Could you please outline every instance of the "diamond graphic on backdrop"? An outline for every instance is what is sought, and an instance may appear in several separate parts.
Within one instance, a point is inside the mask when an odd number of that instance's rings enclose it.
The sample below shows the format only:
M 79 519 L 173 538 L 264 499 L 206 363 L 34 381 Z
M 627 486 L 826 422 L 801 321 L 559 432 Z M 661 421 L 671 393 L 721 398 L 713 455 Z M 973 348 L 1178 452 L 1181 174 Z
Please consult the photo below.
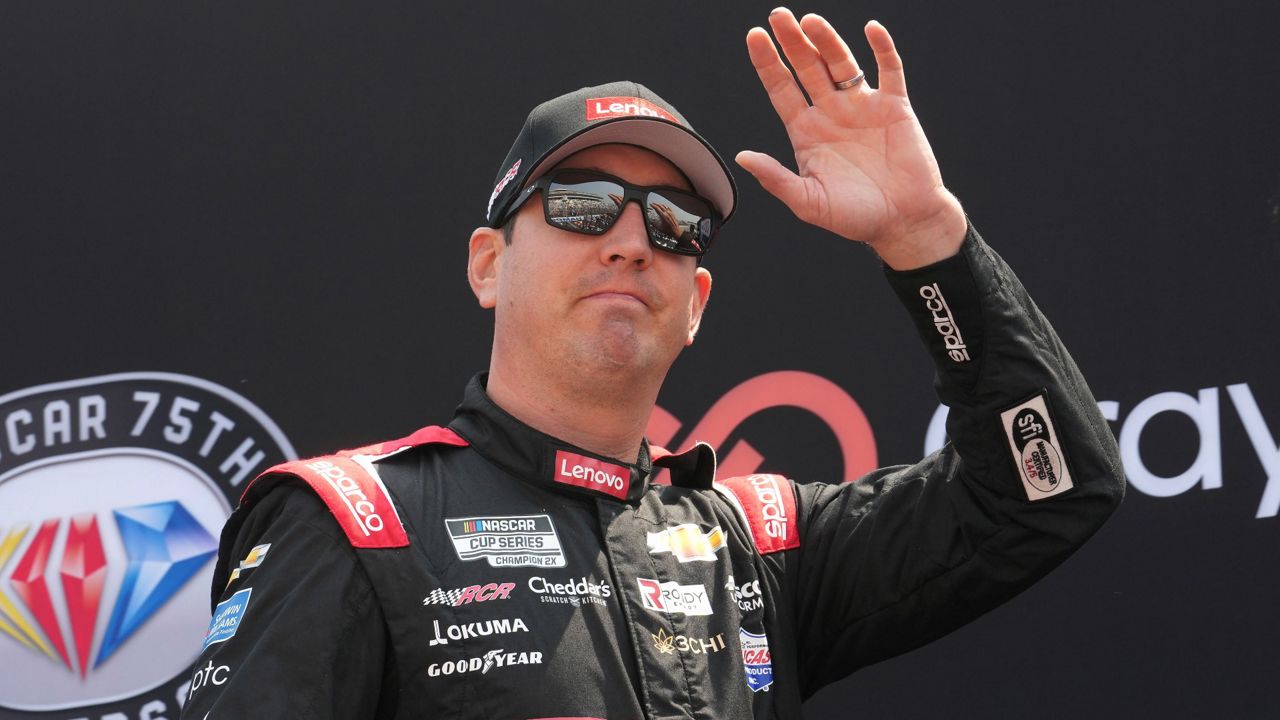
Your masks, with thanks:
M 129 560 L 129 565 L 99 651 L 95 665 L 99 665 L 109 658 L 130 635 L 192 577 L 216 551 L 217 542 L 178 501 L 168 501 L 115 510 L 114 514 Z
M 107 561 L 99 530 L 97 518 L 93 513 L 84 513 L 71 518 L 64 551 L 61 570 L 64 597 L 75 642 L 75 647 L 81 676 L 85 678 L 88 668 L 88 661 L 100 602 L 107 574 Z
M 70 669 L 71 665 L 62 636 L 45 574 L 60 521 L 55 518 L 44 522 L 11 575 L 10 581 L 21 599 L 43 630 L 65 665 Z

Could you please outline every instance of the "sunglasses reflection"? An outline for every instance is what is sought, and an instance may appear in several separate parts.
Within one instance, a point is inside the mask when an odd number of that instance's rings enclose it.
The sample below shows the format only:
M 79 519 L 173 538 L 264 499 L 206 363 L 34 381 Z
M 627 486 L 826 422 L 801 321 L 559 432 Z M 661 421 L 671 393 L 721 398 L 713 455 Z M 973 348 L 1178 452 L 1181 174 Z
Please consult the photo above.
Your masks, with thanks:
M 601 193 L 565 188 L 554 188 L 548 194 L 548 210 L 556 225 L 572 231 L 595 234 L 606 232 L 620 215 L 624 200 L 622 193 L 612 192 Z M 671 204 L 658 201 L 651 195 L 645 208 L 645 222 L 655 241 L 668 247 L 684 246 L 698 250 L 702 249 L 697 234 L 702 217 L 690 214 Z

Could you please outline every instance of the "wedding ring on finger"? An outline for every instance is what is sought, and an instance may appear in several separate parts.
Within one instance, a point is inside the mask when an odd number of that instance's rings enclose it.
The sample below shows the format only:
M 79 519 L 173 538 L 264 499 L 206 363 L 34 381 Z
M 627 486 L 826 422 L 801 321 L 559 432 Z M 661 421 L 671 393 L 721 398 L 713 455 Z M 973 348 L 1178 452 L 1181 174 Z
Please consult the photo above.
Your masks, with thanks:
M 853 88 L 860 84 L 864 79 L 865 73 L 860 71 L 857 75 L 850 79 L 834 83 L 836 90 L 845 90 Z

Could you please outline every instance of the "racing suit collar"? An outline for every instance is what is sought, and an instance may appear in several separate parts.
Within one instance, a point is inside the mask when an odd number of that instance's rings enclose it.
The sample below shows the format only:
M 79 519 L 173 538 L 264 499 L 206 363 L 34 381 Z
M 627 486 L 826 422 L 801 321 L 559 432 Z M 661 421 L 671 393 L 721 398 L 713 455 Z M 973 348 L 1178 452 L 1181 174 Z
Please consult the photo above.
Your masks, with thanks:
M 637 463 L 629 463 L 596 454 L 536 430 L 512 416 L 493 402 L 486 392 L 487 373 L 479 373 L 470 380 L 449 427 L 470 442 L 471 446 L 484 457 L 524 481 L 561 493 L 622 502 L 636 501 L 649 487 L 653 466 L 647 441 L 642 442 Z

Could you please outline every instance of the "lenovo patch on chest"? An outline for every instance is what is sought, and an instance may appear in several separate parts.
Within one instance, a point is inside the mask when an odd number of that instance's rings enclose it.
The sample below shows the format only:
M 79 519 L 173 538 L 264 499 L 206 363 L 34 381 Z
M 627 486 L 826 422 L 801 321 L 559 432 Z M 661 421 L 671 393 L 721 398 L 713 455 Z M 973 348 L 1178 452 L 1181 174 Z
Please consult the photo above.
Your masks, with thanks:
M 626 499 L 630 484 L 631 472 L 628 467 L 565 451 L 556 451 L 552 480 L 557 482 L 603 493 L 619 499 Z
M 497 516 L 445 519 L 445 524 L 459 559 L 463 561 L 486 559 L 491 567 L 564 567 L 566 563 L 562 548 L 551 518 L 545 515 Z
M 1000 414 L 1000 418 L 1013 457 L 1029 501 L 1037 501 L 1065 492 L 1073 487 L 1071 476 L 1043 394 L 1040 394 Z

